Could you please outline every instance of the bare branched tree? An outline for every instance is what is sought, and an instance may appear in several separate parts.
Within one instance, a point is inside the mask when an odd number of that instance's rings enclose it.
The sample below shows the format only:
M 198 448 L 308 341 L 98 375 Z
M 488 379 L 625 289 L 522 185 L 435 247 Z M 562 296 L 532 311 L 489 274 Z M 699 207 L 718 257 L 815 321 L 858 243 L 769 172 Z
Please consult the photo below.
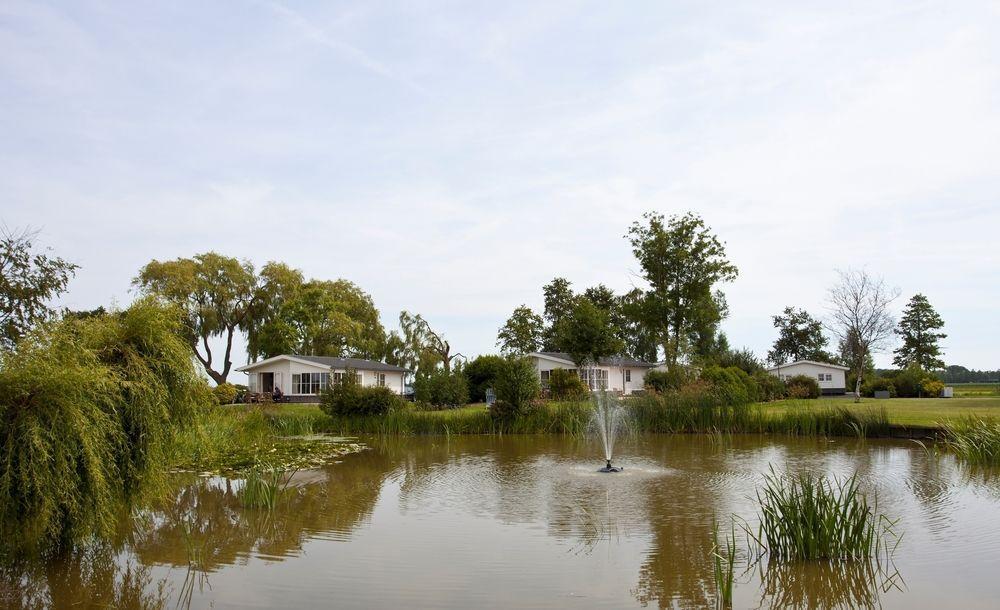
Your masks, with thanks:
M 899 289 L 888 287 L 882 278 L 873 277 L 863 270 L 850 269 L 845 271 L 839 271 L 839 283 L 830 289 L 828 297 L 830 316 L 827 326 L 840 340 L 851 345 L 852 362 L 847 363 L 856 374 L 854 396 L 859 403 L 866 358 L 870 355 L 884 350 L 893 335 L 895 323 L 888 306 L 900 295 Z

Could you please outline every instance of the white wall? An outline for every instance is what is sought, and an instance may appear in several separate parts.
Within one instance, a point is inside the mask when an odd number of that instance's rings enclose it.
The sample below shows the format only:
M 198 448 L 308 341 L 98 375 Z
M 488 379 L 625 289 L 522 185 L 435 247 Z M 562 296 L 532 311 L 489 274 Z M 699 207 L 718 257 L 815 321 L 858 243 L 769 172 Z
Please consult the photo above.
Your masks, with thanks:
M 783 378 L 799 375 L 804 375 L 817 380 L 821 390 L 837 390 L 846 389 L 846 376 L 845 371 L 838 368 L 803 362 L 804 363 L 796 363 L 779 367 L 776 370 L 768 371 L 773 375 Z M 818 377 L 819 373 L 830 374 L 832 378 L 831 381 L 819 381 Z
M 293 394 L 292 375 L 296 374 L 322 372 L 322 373 L 345 372 L 342 368 L 333 370 L 323 365 L 317 364 L 311 364 L 290 360 L 277 360 L 277 361 L 259 366 L 248 372 L 250 376 L 268 372 L 275 373 L 275 382 L 285 395 L 294 396 L 304 396 L 300 394 Z M 399 372 L 359 370 L 355 372 L 362 374 L 362 385 L 367 386 L 376 386 L 378 382 L 378 374 L 385 374 L 385 386 L 397 394 L 403 394 L 404 373 Z M 259 383 L 256 390 L 260 391 Z
M 637 390 L 643 390 L 646 368 L 607 366 L 600 365 L 592 368 L 607 371 L 608 378 L 608 390 L 629 394 Z M 541 378 L 541 371 L 557 369 L 577 369 L 574 364 L 542 356 L 531 356 L 532 360 L 540 380 Z M 624 371 L 625 367 L 630 371 L 630 381 L 624 381 Z

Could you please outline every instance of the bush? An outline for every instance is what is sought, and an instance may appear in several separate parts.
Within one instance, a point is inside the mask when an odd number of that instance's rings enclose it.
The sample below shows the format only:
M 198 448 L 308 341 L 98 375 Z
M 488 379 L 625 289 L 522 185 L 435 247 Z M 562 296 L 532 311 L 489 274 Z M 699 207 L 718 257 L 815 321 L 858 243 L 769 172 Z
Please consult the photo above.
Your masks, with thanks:
M 779 400 L 787 396 L 787 391 L 786 384 L 776 376 L 762 370 L 753 373 L 753 378 L 757 383 L 759 390 L 759 401 L 770 401 Z
M 818 399 L 821 393 L 817 379 L 811 376 L 805 375 L 795 375 L 785 380 L 785 384 L 788 397 L 799 399 Z
M 660 393 L 664 393 L 673 390 L 679 389 L 686 384 L 694 380 L 693 376 L 689 369 L 680 365 L 676 365 L 667 370 L 659 370 L 655 369 L 647 371 L 644 378 L 644 385 L 646 389 Z
M 743 348 L 739 350 L 728 350 L 719 356 L 717 364 L 723 368 L 736 367 L 751 375 L 764 371 L 764 366 L 752 351 L 747 348 Z
M 934 378 L 928 378 L 924 380 L 922 385 L 923 389 L 923 395 L 929 397 L 940 397 L 943 392 L 945 386 L 944 383 Z
M 918 367 L 914 366 L 903 370 L 886 372 L 884 376 L 892 380 L 896 392 L 896 396 L 909 398 L 923 396 L 923 381 L 930 379 L 935 379 L 932 375 L 924 371 Z
M 238 394 L 238 390 L 236 386 L 228 383 L 223 383 L 216 386 L 212 391 L 216 399 L 217 403 L 221 405 L 226 404 L 233 404 Z
M 320 407 L 323 412 L 331 416 L 368 415 L 384 415 L 394 408 L 401 405 L 402 399 L 387 387 L 364 387 L 350 370 L 339 383 L 329 385 L 320 397 Z
M 734 367 L 723 368 L 718 366 L 708 366 L 701 372 L 701 379 L 711 384 L 713 391 L 724 404 L 745 404 L 760 401 L 760 391 L 757 383 L 753 378 L 740 368 Z
M 588 387 L 580 378 L 577 374 L 567 369 L 554 369 L 550 371 L 549 382 L 549 387 L 550 397 L 555 400 L 583 400 L 588 398 L 590 393 Z
M 213 402 L 208 387 L 194 368 L 189 346 L 183 336 L 179 313 L 150 299 L 141 299 L 124 311 L 85 319 L 70 319 L 42 327 L 26 338 L 12 351 L 0 354 L 0 544 L 4 553 L 68 549 L 80 541 L 109 532 L 116 516 L 157 487 L 166 466 L 166 452 L 178 429 L 191 422 L 197 410 Z
M 874 396 L 876 391 L 888 391 L 891 398 L 897 395 L 896 388 L 892 380 L 886 377 L 876 377 L 862 383 L 862 394 L 869 397 Z
M 523 411 L 540 393 L 540 384 L 535 368 L 530 359 L 511 357 L 506 359 L 496 380 L 495 390 L 497 399 L 490 411 L 493 416 L 501 419 L 511 417 Z M 498 409 L 496 403 L 503 403 Z
M 469 392 L 468 385 L 465 375 L 460 372 L 448 372 L 443 369 L 436 369 L 429 373 L 418 375 L 414 383 L 415 400 L 429 403 L 436 406 L 457 406 L 466 404 L 469 400 Z
M 466 377 L 470 402 L 484 402 L 486 398 L 486 390 L 494 386 L 496 378 L 504 362 L 504 358 L 496 355 L 480 355 L 465 366 L 462 371 Z

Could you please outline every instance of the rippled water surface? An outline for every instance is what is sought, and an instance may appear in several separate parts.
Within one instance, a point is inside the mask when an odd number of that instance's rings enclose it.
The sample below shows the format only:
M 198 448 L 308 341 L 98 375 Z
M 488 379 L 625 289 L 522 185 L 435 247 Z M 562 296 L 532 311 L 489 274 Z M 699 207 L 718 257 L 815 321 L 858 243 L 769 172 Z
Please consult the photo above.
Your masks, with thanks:
M 754 521 L 754 492 L 771 464 L 779 471 L 807 471 L 845 476 L 856 471 L 866 492 L 877 495 L 879 511 L 900 519 L 897 527 L 903 534 L 892 565 L 737 565 L 735 608 L 777 607 L 1000 608 L 1000 476 L 968 470 L 949 457 L 932 456 L 913 443 L 897 442 L 705 436 L 639 436 L 621 441 L 616 462 L 626 466 L 621 474 L 599 474 L 602 451 L 594 441 L 545 436 L 366 439 L 373 448 L 323 470 L 297 473 L 274 514 L 242 509 L 236 494 L 239 481 L 204 479 L 179 481 L 175 501 L 125 528 L 121 543 L 5 579 L 6 587 L 17 586 L 23 605 L 53 600 L 58 606 L 111 604 L 128 607 L 257 608 L 474 608 L 624 608 L 628 607 L 697 608 L 714 606 L 713 523 L 728 524 L 732 514 Z

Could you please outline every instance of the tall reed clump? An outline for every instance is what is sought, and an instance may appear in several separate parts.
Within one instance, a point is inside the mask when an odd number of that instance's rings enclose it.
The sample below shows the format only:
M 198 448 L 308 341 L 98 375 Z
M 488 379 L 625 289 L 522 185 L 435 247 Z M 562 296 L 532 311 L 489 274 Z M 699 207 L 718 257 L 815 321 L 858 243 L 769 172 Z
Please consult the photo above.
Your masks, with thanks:
M 281 484 L 284 474 L 281 470 L 258 463 L 246 472 L 243 487 L 238 495 L 244 508 L 275 510 L 279 497 L 286 486 Z
M 177 313 L 150 300 L 140 300 L 126 310 L 87 320 L 68 320 L 47 325 L 22 340 L 13 350 L 0 356 L 0 554 L 7 556 L 24 552 L 62 550 L 90 536 L 109 533 L 116 512 L 155 486 L 163 466 L 166 449 L 176 429 L 190 421 L 198 407 L 212 400 L 206 384 L 196 374 Z
M 759 405 L 751 404 L 739 397 L 735 398 L 728 393 L 720 393 L 713 385 L 703 382 L 696 382 L 662 394 L 652 393 L 629 400 L 630 417 L 636 430 L 647 432 L 690 433 L 719 431 L 736 433 L 761 431 L 763 414 Z
M 846 436 L 871 437 L 890 436 L 891 428 L 887 411 L 884 407 L 859 411 L 845 407 L 818 409 L 803 406 L 777 415 L 768 416 L 762 431 L 807 436 Z
M 877 502 L 869 504 L 867 498 L 860 491 L 856 475 L 841 479 L 820 477 L 805 473 L 794 476 L 776 474 L 772 468 L 757 496 L 761 508 L 759 531 L 753 538 L 774 560 L 783 561 L 808 560 L 843 560 L 872 558 L 890 554 L 900 539 L 893 530 L 895 523 L 877 511 Z
M 716 607 L 720 610 L 732 608 L 733 600 L 733 592 L 735 576 L 736 550 L 736 534 L 735 523 L 732 521 L 729 533 L 725 536 L 725 546 L 720 545 L 718 523 L 713 530 L 713 543 L 712 554 L 714 579 L 717 593 L 716 600 Z
M 961 458 L 973 464 L 983 466 L 1000 466 L 1000 420 L 971 416 L 957 421 L 944 424 L 946 446 Z

